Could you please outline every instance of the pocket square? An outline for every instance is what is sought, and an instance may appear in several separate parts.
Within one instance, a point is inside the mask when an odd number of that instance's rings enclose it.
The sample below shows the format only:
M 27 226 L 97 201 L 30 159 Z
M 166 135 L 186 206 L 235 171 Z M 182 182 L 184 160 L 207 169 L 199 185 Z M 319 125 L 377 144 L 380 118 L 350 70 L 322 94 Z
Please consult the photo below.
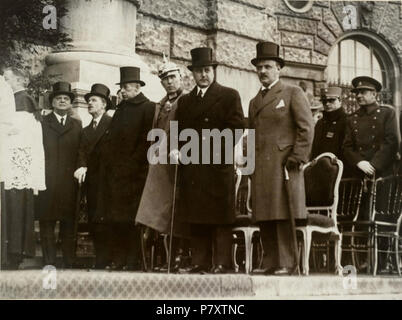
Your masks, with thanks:
M 285 107 L 285 103 L 284 103 L 283 99 L 281 99 L 277 106 L 274 108 L 277 109 Z

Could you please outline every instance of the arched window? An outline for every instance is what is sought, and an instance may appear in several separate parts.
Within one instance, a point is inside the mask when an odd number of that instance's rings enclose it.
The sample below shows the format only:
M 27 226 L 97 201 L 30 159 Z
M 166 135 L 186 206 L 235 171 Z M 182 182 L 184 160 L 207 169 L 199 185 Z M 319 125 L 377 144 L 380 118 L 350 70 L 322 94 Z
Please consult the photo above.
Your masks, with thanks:
M 341 86 L 344 90 L 344 102 L 346 105 L 347 111 L 352 112 L 355 108 L 355 102 L 354 95 L 350 94 L 351 80 L 358 76 L 369 76 L 374 78 L 380 82 L 383 86 L 383 90 L 379 96 L 380 103 L 388 103 L 392 104 L 392 96 L 385 68 L 375 48 L 371 45 L 352 38 L 343 40 L 336 44 L 332 49 L 328 58 L 327 79 L 329 85 Z

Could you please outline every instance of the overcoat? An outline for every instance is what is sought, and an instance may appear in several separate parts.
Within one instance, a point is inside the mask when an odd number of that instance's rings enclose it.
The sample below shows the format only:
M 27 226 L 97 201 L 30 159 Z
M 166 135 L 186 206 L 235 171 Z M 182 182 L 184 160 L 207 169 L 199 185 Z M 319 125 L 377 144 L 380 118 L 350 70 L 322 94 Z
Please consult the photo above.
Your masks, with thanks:
M 82 126 L 80 121 L 69 116 L 68 115 L 64 126 L 61 125 L 54 114 L 55 113 L 51 113 L 43 118 L 42 126 L 43 134 L 43 143 L 45 155 L 45 172 L 46 190 L 38 193 L 38 203 L 37 218 L 41 220 L 70 220 L 74 218 L 74 213 L 77 194 L 77 184 L 73 176 L 76 166 Z
M 354 113 L 348 117 L 344 145 L 344 156 L 346 161 L 348 173 L 353 176 L 361 174 L 360 170 L 356 168 L 357 163 L 363 160 L 369 161 L 376 170 L 376 176 L 386 175 L 391 173 L 393 163 L 396 159 L 399 143 L 399 137 L 395 110 L 387 106 L 381 106 L 376 103 L 374 105 L 362 107 Z
M 170 233 L 170 224 L 172 213 L 173 197 L 175 173 L 175 165 L 170 163 L 169 156 L 170 121 L 176 120 L 177 100 L 186 93 L 182 92 L 173 103 L 169 102 L 166 95 L 156 106 L 156 110 L 155 119 L 153 127 L 163 129 L 166 135 L 166 140 L 159 145 L 158 154 L 160 158 L 166 157 L 167 164 L 158 163 L 156 164 L 150 164 L 146 181 L 136 218 L 136 222 L 152 228 L 162 233 Z M 174 224 L 174 234 L 179 235 L 186 235 L 185 227 L 176 220 Z M 161 111 L 165 107 L 167 103 L 170 104 L 171 109 L 169 113 L 164 115 Z
M 147 139 L 148 132 L 152 129 L 152 125 L 155 108 L 155 103 L 152 102 L 141 93 L 133 98 L 121 102 L 115 112 L 109 127 L 94 148 L 94 156 L 99 153 L 102 164 L 102 171 L 99 175 L 99 185 L 103 186 L 98 197 L 97 208 L 97 217 L 103 221 L 121 223 L 134 223 L 138 207 L 141 197 L 148 169 L 147 153 L 150 143 Z
M 320 119 L 315 126 L 314 139 L 313 141 L 312 154 L 311 158 L 313 159 L 319 155 L 325 152 L 331 152 L 340 159 L 343 160 L 343 144 L 345 136 L 346 124 L 347 115 L 342 107 L 332 112 L 323 112 L 323 118 Z
M 308 162 L 314 133 L 314 125 L 312 116 L 306 96 L 299 87 L 285 84 L 279 80 L 263 98 L 261 91 L 250 101 L 249 114 L 249 121 L 250 129 L 255 129 L 255 170 L 252 176 L 252 205 L 253 217 L 256 222 L 264 221 L 290 219 L 288 198 L 292 199 L 296 219 L 306 219 L 304 179 L 300 171 L 290 175 L 294 179 L 290 185 L 293 190 L 289 196 L 285 184 L 284 165 L 288 157 L 292 156 L 302 163 Z
M 87 167 L 86 182 L 85 180 L 88 209 L 88 214 L 89 222 L 94 223 L 100 223 L 104 221 L 104 216 L 100 214 L 102 211 L 97 210 L 98 205 L 103 205 L 103 198 L 107 193 L 107 189 L 105 189 L 105 184 L 99 182 L 104 178 L 106 171 L 101 155 L 103 148 L 99 145 L 101 139 L 108 129 L 112 119 L 110 116 L 105 113 L 102 117 L 97 126 L 96 129 L 93 129 L 93 121 L 86 127 L 82 131 L 81 141 L 78 156 L 77 168 L 83 167 Z
M 177 117 L 179 124 L 179 133 L 184 129 L 192 128 L 197 134 L 197 138 L 193 140 L 198 142 L 197 157 L 200 163 L 181 164 L 179 170 L 179 181 L 180 189 L 178 215 L 178 219 L 193 224 L 229 224 L 234 222 L 235 218 L 234 201 L 235 192 L 233 156 L 230 160 L 231 164 L 224 164 L 225 139 L 220 139 L 221 147 L 220 151 L 222 157 L 221 164 L 212 164 L 213 146 L 217 143 L 203 135 L 202 129 L 217 129 L 221 131 L 225 129 L 244 129 L 244 118 L 239 93 L 235 90 L 213 82 L 208 89 L 203 98 L 197 97 L 197 86 L 188 94 L 183 96 L 178 102 Z M 203 156 L 202 147 L 203 140 L 210 150 L 210 164 L 201 164 Z M 230 147 L 233 151 L 235 139 L 233 134 L 233 141 Z M 188 142 L 182 142 L 181 146 L 186 145 Z

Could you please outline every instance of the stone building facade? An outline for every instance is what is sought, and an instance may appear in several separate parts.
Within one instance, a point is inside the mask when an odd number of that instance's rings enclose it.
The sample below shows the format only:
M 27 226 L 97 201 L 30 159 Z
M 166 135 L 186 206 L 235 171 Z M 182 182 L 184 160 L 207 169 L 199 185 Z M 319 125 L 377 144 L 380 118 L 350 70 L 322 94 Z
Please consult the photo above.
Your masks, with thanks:
M 133 65 L 141 67 L 143 77 L 147 85 L 144 89 L 145 94 L 157 102 L 165 93 L 157 76 L 157 69 L 164 53 L 182 68 L 186 87 L 191 88 L 194 84 L 190 73 L 186 67 L 191 62 L 190 49 L 199 46 L 211 46 L 219 64 L 217 71 L 217 80 L 223 84 L 236 88 L 240 93 L 244 111 L 247 116 L 249 101 L 256 93 L 260 85 L 253 66 L 250 61 L 255 55 L 255 44 L 261 40 L 274 41 L 282 45 L 281 53 L 287 64 L 281 73 L 285 81 L 296 84 L 303 79 L 307 84 L 308 90 L 317 97 L 320 88 L 326 85 L 331 77 L 329 57 L 341 42 L 352 39 L 367 47 L 370 52 L 374 52 L 380 66 L 385 89 L 388 93 L 386 101 L 401 110 L 402 14 L 401 1 L 376 1 L 372 2 L 348 1 L 231 0 L 66 0 L 69 13 L 61 22 L 62 27 L 73 39 L 71 48 L 61 52 L 41 50 L 42 55 L 35 59 L 35 71 L 42 68 L 36 64 L 41 61 L 47 75 L 72 82 L 78 97 L 74 104 L 85 124 L 89 120 L 83 96 L 94 82 L 106 83 L 115 94 L 119 77 L 119 65 Z

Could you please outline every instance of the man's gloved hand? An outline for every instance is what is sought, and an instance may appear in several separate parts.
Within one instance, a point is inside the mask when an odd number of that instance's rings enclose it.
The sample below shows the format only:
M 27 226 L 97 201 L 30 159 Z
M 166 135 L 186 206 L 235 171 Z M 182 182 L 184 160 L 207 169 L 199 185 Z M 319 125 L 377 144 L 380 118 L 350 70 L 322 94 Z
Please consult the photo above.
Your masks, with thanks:
M 176 164 L 178 164 L 181 159 L 181 154 L 179 150 L 177 149 L 175 149 L 171 151 L 169 155 L 171 163 Z
M 74 172 L 74 177 L 77 179 L 80 184 L 84 182 L 85 180 L 87 169 L 87 167 L 82 167 L 78 169 Z
M 375 171 L 375 169 L 370 163 L 370 162 L 363 160 L 365 161 L 359 161 L 361 162 L 357 163 L 357 167 L 367 175 L 371 176 L 374 175 Z
M 285 166 L 288 171 L 293 170 L 298 170 L 300 166 L 300 165 L 299 161 L 295 158 L 291 156 L 289 156 L 286 161 Z

